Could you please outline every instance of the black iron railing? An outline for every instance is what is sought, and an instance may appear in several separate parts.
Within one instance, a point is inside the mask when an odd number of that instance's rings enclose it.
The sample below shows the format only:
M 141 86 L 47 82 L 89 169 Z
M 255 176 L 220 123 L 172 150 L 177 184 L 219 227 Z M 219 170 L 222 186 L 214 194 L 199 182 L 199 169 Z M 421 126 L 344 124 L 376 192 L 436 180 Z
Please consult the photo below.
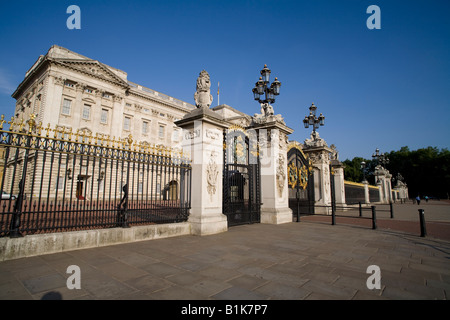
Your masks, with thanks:
M 15 237 L 33 233 L 54 232 L 100 228 L 125 227 L 144 224 L 167 223 L 186 221 L 190 207 L 191 193 L 191 163 L 184 154 L 175 150 L 133 141 L 131 135 L 125 139 L 116 139 L 106 135 L 79 131 L 75 132 L 63 127 L 52 129 L 36 125 L 33 114 L 28 121 L 11 119 L 9 131 L 2 128 L 6 122 L 2 116 L 0 120 L 0 149 L 1 153 L 0 172 L 0 186 L 2 193 L 0 201 L 0 237 L 8 236 Z

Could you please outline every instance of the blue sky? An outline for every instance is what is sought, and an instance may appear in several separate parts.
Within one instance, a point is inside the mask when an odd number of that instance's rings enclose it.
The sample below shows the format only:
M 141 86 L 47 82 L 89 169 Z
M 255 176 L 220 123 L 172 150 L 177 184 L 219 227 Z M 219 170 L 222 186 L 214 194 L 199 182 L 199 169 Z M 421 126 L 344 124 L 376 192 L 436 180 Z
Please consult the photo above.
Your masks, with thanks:
M 260 106 L 253 98 L 251 91 L 265 63 L 272 71 L 272 81 L 276 75 L 282 84 L 281 92 L 273 106 L 276 114 L 282 114 L 288 126 L 295 130 L 290 138 L 301 142 L 308 138 L 311 130 L 303 128 L 302 121 L 313 101 L 325 118 L 325 126 L 317 130 L 329 145 L 336 144 L 341 161 L 358 156 L 369 159 L 377 147 L 385 153 L 408 145 L 411 151 L 428 146 L 450 148 L 450 1 L 319 0 L 315 1 L 261 0 L 123 1 L 19 1 L 0 1 L 0 112 L 10 118 L 13 114 L 15 100 L 10 96 L 33 63 L 54 44 L 58 45 L 127 72 L 129 80 L 193 104 L 196 79 L 203 68 L 210 73 L 214 98 L 213 106 L 217 104 L 217 83 L 220 82 L 220 101 L 251 115 L 260 112 Z M 74 4 L 81 8 L 81 30 L 70 30 L 66 27 L 67 7 Z M 379 5 L 381 12 L 381 30 L 369 30 L 366 25 L 368 5 Z

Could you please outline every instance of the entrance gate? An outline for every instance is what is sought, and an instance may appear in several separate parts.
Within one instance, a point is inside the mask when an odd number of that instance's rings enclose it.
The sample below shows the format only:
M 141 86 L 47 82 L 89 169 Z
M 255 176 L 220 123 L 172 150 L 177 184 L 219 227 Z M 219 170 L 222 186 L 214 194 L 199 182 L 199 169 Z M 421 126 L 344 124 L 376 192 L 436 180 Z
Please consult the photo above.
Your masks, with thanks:
M 289 207 L 292 209 L 295 220 L 299 221 L 300 214 L 314 214 L 314 176 L 310 167 L 310 164 L 303 152 L 297 145 L 291 144 L 289 147 L 287 156 L 288 162 L 288 175 L 289 197 Z
M 228 218 L 228 227 L 241 224 L 260 223 L 260 165 L 257 150 L 256 137 L 251 135 L 242 128 L 237 126 L 233 126 L 224 132 L 224 159 L 223 182 L 223 212 Z

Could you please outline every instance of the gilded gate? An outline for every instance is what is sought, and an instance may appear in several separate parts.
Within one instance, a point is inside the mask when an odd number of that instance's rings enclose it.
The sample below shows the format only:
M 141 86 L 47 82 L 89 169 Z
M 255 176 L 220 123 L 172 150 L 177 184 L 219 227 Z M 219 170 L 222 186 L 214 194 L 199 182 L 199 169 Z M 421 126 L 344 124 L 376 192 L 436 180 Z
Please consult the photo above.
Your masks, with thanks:
M 301 148 L 296 142 L 291 142 L 288 147 L 287 157 L 288 161 L 288 170 L 289 206 L 293 212 L 294 217 L 298 220 L 300 214 L 314 214 L 314 184 L 311 163 L 306 157 Z
M 260 166 L 258 152 L 257 148 L 256 137 L 239 126 L 232 126 L 224 132 L 224 160 L 223 183 L 223 213 L 227 216 L 228 222 L 228 226 L 251 223 L 256 223 L 260 222 L 260 207 L 261 203 L 260 188 Z

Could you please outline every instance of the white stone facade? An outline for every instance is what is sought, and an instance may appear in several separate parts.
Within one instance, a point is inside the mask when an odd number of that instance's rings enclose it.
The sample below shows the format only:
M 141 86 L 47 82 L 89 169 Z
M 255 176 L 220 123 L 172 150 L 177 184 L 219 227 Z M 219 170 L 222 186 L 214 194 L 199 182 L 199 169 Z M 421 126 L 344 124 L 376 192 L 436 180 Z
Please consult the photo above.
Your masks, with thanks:
M 51 128 L 63 128 L 74 133 L 78 130 L 94 134 L 103 134 L 116 139 L 123 139 L 131 135 L 135 141 L 144 141 L 150 144 L 170 146 L 181 139 L 181 130 L 174 125 L 174 121 L 180 119 L 187 113 L 196 107 L 190 104 L 129 81 L 125 72 L 61 47 L 54 45 L 49 50 L 46 55 L 41 55 L 32 67 L 27 72 L 23 81 L 12 95 L 16 100 L 15 117 L 28 119 L 30 114 L 35 113 L 37 122 L 45 127 L 49 124 Z

